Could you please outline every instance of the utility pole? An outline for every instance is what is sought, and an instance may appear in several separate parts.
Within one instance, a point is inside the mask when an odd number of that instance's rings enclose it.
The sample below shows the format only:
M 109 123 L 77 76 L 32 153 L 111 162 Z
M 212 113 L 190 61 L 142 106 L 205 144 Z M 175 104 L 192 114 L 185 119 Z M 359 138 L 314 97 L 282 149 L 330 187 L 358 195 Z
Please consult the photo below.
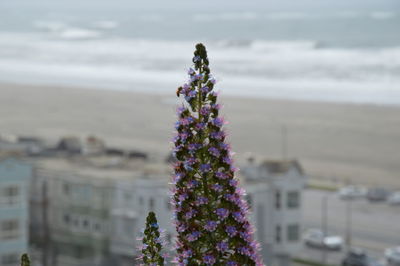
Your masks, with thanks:
M 346 242 L 347 250 L 349 251 L 351 247 L 352 235 L 352 199 L 348 199 L 347 201 L 346 208 Z
M 328 197 L 327 195 L 323 195 L 321 207 L 321 226 L 323 234 L 322 243 L 323 247 L 322 254 L 322 263 L 325 264 L 326 264 L 327 258 L 327 250 L 325 246 L 324 245 L 324 240 L 327 235 L 328 221 Z
M 281 142 L 282 148 L 281 146 L 282 152 L 282 156 L 283 160 L 289 159 L 288 158 L 288 148 L 287 141 L 288 143 L 287 136 L 287 128 L 285 124 L 282 124 L 281 128 L 282 144 Z
M 42 226 L 43 238 L 43 242 L 42 249 L 43 247 L 42 254 L 42 265 L 44 266 L 48 266 L 48 258 L 49 250 L 50 244 L 49 246 L 50 237 L 49 233 L 48 216 L 48 203 L 47 186 L 47 182 L 45 179 L 42 186 Z

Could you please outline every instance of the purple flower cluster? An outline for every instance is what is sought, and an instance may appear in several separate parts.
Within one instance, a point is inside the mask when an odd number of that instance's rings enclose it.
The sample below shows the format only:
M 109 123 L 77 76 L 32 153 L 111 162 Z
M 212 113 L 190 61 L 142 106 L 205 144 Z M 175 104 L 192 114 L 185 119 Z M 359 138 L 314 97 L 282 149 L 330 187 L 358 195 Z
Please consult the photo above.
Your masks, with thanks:
M 243 190 L 238 187 L 238 180 L 234 177 L 236 169 L 233 165 L 229 144 L 225 142 L 226 134 L 223 128 L 226 123 L 219 115 L 220 106 L 217 102 L 218 95 L 214 91 L 216 80 L 211 76 L 206 50 L 202 44 L 198 44 L 193 59 L 193 67 L 188 70 L 189 81 L 177 90 L 177 96 L 183 96 L 186 101 L 177 111 L 178 121 L 175 125 L 177 133 L 174 139 L 174 147 L 173 154 L 176 160 L 174 167 L 175 174 L 173 179 L 172 200 L 175 210 L 175 223 L 177 231 L 177 253 L 176 262 L 180 265 L 262 265 L 257 253 L 258 248 L 257 244 L 253 239 L 253 231 L 246 217 L 248 207 L 242 198 L 244 194 Z

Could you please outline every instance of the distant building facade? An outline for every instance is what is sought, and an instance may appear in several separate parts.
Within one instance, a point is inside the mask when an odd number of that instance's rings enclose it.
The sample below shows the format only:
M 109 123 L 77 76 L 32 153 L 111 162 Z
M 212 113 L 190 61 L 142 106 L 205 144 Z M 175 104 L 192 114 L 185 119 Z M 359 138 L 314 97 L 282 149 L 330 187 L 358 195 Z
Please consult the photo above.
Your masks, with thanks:
M 288 265 L 292 256 L 298 251 L 301 246 L 302 218 L 302 211 L 301 200 L 307 177 L 304 173 L 299 163 L 295 160 L 282 161 L 264 161 L 260 163 L 251 162 L 242 168 L 241 172 L 244 180 L 247 193 L 247 197 L 252 210 L 251 218 L 257 230 L 256 235 L 261 245 L 263 258 L 267 265 Z
M 11 158 L 0 160 L 0 266 L 13 266 L 18 265 L 21 254 L 28 252 L 29 233 L 28 235 L 29 191 L 28 193 L 30 179 L 32 175 L 32 167 L 28 164 L 17 159 Z
M 137 247 L 141 243 L 137 239 L 145 224 L 145 219 L 149 211 L 155 211 L 161 228 L 165 229 L 165 236 L 168 250 L 172 247 L 175 231 L 172 221 L 172 210 L 169 193 L 169 185 L 171 170 L 167 164 L 152 163 L 140 157 L 134 158 L 108 155 L 106 156 L 80 156 L 65 158 L 49 158 L 39 160 L 33 179 L 31 190 L 31 238 L 34 244 L 47 250 L 44 255 L 48 265 L 67 266 L 89 266 L 110 265 L 119 266 L 132 265 L 138 253 Z M 267 265 L 286 265 L 300 246 L 301 218 L 302 209 L 301 202 L 302 191 L 306 181 L 306 177 L 297 161 L 265 161 L 261 163 L 249 163 L 242 167 L 240 176 L 241 184 L 247 191 L 246 199 L 251 209 L 250 219 L 256 227 L 256 236 L 262 247 L 262 254 Z

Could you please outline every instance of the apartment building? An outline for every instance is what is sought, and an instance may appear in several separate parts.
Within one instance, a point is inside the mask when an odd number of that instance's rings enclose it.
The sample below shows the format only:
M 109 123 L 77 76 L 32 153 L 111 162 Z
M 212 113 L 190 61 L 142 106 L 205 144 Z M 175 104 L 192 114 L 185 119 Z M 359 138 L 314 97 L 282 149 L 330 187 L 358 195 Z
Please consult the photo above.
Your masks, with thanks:
M 301 198 L 306 182 L 307 177 L 297 160 L 267 160 L 257 163 L 250 159 L 248 164 L 242 167 L 241 173 L 243 178 L 252 210 L 251 218 L 257 230 L 256 235 L 262 247 L 262 254 L 265 262 L 269 265 L 289 265 L 291 257 L 300 249 L 301 245 L 302 219 L 302 213 Z
M 20 256 L 28 251 L 28 212 L 29 206 L 28 202 L 29 198 L 28 190 L 30 179 L 32 175 L 32 167 L 28 164 L 18 159 L 12 158 L 0 159 L 0 266 L 14 266 L 18 264 Z

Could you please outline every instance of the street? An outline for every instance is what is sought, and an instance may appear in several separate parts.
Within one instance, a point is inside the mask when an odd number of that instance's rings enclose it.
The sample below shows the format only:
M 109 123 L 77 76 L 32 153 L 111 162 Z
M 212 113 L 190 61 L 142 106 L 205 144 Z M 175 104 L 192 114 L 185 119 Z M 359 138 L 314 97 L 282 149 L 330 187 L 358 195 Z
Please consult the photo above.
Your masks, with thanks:
M 371 203 L 364 199 L 359 199 L 351 201 L 341 200 L 336 193 L 324 191 L 307 189 L 303 195 L 303 221 L 304 229 L 313 228 L 323 229 L 323 215 L 322 206 L 323 198 L 327 196 L 327 226 L 326 226 L 328 233 L 342 236 L 344 241 L 346 241 L 347 223 L 347 207 L 351 207 L 351 224 L 350 228 L 351 236 L 351 246 L 363 248 L 371 256 L 379 260 L 383 259 L 383 253 L 385 248 L 400 245 L 400 206 L 391 206 L 384 202 L 376 203 Z M 328 251 L 324 254 L 324 250 L 314 249 L 304 246 L 299 253 L 300 257 L 307 258 L 322 262 L 324 259 L 326 263 L 337 265 L 341 263 L 346 251 L 346 247 L 341 251 Z

